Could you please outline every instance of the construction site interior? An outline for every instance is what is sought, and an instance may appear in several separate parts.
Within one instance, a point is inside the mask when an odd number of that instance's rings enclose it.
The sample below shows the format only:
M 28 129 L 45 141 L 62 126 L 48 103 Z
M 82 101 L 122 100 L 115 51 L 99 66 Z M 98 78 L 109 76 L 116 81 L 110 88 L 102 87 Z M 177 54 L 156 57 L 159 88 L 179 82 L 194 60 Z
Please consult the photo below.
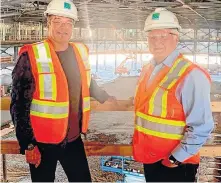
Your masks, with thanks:
M 215 128 L 211 137 L 206 144 L 205 155 L 201 157 L 201 161 L 199 171 L 195 181 L 204 182 L 221 182 L 221 149 L 214 153 L 214 149 L 221 146 L 221 0 L 73 0 L 79 13 L 79 20 L 74 27 L 71 41 L 76 42 L 82 42 L 87 45 L 90 51 L 90 58 L 92 77 L 97 81 L 98 85 L 103 87 L 109 94 L 114 96 L 120 101 L 124 101 L 126 106 L 130 98 L 134 96 L 135 87 L 142 68 L 146 64 L 151 60 L 152 56 L 148 50 L 148 45 L 146 35 L 144 31 L 144 23 L 148 15 L 158 7 L 166 8 L 176 14 L 182 27 L 179 43 L 177 48 L 190 60 L 204 68 L 210 73 L 212 79 L 211 96 L 211 101 L 215 106 L 213 109 L 213 115 L 215 123 Z M 25 44 L 38 42 L 47 38 L 47 31 L 46 20 L 43 13 L 51 0 L 1 0 L 0 39 L 1 37 L 1 138 L 2 142 L 6 140 L 16 140 L 14 128 L 9 112 L 10 96 L 12 80 L 11 75 L 13 69 L 17 61 L 19 49 Z M 131 142 L 133 131 L 133 112 L 130 108 L 128 111 L 109 111 L 105 108 L 105 104 L 98 104 L 94 102 L 94 110 L 92 110 L 87 140 L 94 141 L 106 144 L 129 145 Z M 127 155 L 123 156 L 123 152 L 112 154 L 109 152 L 92 155 L 88 157 L 93 182 L 145 182 L 142 165 L 134 161 L 132 157 Z M 19 182 L 31 180 L 28 165 L 25 161 L 25 157 L 19 154 L 17 150 L 12 153 L 3 153 L 1 148 L 1 181 Z M 68 181 L 59 163 L 56 172 L 56 181 Z

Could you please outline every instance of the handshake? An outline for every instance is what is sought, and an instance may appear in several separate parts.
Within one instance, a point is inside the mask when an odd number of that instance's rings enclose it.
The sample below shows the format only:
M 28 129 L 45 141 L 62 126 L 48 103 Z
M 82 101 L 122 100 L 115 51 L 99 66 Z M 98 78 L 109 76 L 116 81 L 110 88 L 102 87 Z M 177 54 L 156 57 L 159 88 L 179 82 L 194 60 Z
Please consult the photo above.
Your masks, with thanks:
M 101 104 L 98 102 L 94 100 L 91 101 L 91 110 L 96 111 L 132 111 L 134 107 L 133 106 L 133 102 L 134 98 L 132 97 L 131 97 L 127 100 L 117 100 L 116 97 L 112 96 L 107 99 L 109 100 L 107 100 L 102 104 Z

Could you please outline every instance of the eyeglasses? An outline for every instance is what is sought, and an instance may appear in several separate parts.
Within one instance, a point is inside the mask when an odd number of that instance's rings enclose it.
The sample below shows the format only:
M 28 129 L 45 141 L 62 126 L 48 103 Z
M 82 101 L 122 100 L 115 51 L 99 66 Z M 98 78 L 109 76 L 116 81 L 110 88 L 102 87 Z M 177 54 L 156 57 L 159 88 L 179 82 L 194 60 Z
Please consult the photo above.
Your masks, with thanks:
M 63 25 L 69 28 L 73 27 L 75 25 L 75 21 L 70 22 L 72 21 L 65 22 L 58 20 L 52 20 L 52 22 L 55 26 L 59 27 Z
M 176 35 L 178 34 L 170 33 L 161 33 L 163 34 L 158 34 L 150 35 L 152 34 L 147 34 L 148 40 L 149 38 L 152 42 L 153 41 L 157 39 L 166 40 L 168 39 L 170 35 Z

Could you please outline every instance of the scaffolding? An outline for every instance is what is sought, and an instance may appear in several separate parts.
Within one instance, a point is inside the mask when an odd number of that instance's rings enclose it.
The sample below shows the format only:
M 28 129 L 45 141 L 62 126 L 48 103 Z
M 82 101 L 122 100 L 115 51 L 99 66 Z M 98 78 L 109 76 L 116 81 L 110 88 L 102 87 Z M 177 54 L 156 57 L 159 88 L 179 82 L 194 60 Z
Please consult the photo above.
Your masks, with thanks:
M 106 54 L 113 54 L 115 62 L 115 70 L 119 64 L 118 61 L 119 60 L 118 55 L 122 53 L 126 57 L 131 55 L 135 55 L 135 59 L 134 66 L 135 70 L 139 69 L 136 64 L 140 61 L 142 66 L 143 56 L 144 54 L 148 54 L 148 45 L 146 40 L 146 36 L 142 29 L 126 29 L 124 28 L 118 29 L 113 26 L 110 28 L 74 28 L 73 31 L 71 41 L 82 42 L 86 44 L 89 48 L 91 54 L 96 56 L 96 72 L 100 69 L 98 68 L 99 60 L 99 54 L 103 54 L 103 61 L 106 68 Z M 213 70 L 214 67 L 210 68 L 210 63 L 211 57 L 215 57 L 217 65 L 221 65 L 221 29 L 183 29 L 180 34 L 180 38 L 178 48 L 182 53 L 189 56 L 193 62 L 197 63 L 198 58 L 197 57 L 201 55 L 206 55 L 206 67 Z M 2 43 L 1 57 L 3 52 L 7 54 L 7 50 L 11 47 L 14 48 L 14 56 L 13 56 L 16 61 L 17 49 L 24 44 L 41 41 L 47 37 L 47 28 L 44 23 L 26 22 L 4 23 L 4 20 L 1 20 L 0 29 L 2 39 Z

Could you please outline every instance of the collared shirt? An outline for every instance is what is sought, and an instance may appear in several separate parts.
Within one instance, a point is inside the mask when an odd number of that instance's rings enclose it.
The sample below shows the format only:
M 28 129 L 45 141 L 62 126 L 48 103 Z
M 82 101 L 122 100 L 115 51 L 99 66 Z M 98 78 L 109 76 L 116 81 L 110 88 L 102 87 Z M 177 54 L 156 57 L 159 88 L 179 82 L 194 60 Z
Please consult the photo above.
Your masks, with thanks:
M 214 127 L 214 123 L 211 109 L 210 98 L 210 83 L 208 79 L 202 71 L 198 69 L 194 69 L 188 74 L 182 83 L 178 85 L 176 92 L 176 97 L 183 107 L 184 112 L 186 117 L 186 124 L 188 127 L 180 144 L 173 150 L 172 154 L 178 161 L 182 162 L 198 152 L 199 150 L 207 140 Z M 148 82 L 152 81 L 154 76 L 165 66 L 172 67 L 174 60 L 180 55 L 180 51 L 174 50 L 162 63 L 158 64 L 153 60 L 152 61 L 155 67 L 152 73 Z

